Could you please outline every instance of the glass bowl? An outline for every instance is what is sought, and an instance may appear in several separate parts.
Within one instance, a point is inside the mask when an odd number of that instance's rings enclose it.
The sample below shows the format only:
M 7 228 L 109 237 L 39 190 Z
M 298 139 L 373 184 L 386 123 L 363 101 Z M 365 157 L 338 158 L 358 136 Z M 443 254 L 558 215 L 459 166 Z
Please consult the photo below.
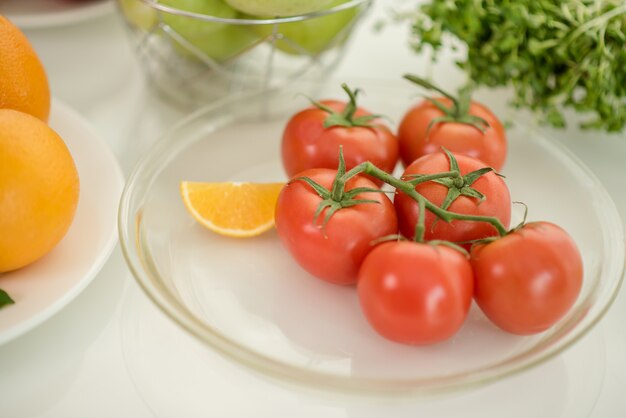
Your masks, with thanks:
M 221 354 L 272 378 L 332 392 L 386 395 L 422 395 L 476 386 L 539 365 L 574 343 L 597 323 L 613 300 L 621 282 L 624 266 L 624 243 L 621 220 L 607 192 L 592 173 L 566 149 L 537 130 L 518 124 L 509 129 L 510 155 L 504 170 L 513 199 L 527 203 L 530 220 L 548 220 L 563 226 L 575 239 L 584 257 L 584 287 L 574 307 L 561 321 L 544 333 L 528 337 L 512 336 L 494 327 L 474 304 L 461 331 L 447 342 L 425 347 L 404 346 L 385 340 L 371 329 L 362 316 L 354 287 L 339 287 L 319 280 L 301 270 L 282 247 L 274 230 L 252 239 L 227 238 L 213 234 L 196 223 L 186 211 L 179 194 L 179 181 L 285 181 L 279 153 L 283 126 L 291 114 L 309 104 L 306 100 L 290 91 L 226 100 L 201 110 L 176 125 L 137 166 L 129 180 L 121 200 L 119 215 L 120 241 L 129 267 L 148 296 L 175 322 Z M 402 84 L 371 82 L 360 86 L 366 90 L 363 106 L 398 120 L 414 99 Z M 342 97 L 339 87 L 325 89 L 322 97 Z M 524 208 L 515 204 L 513 222 L 520 222 Z M 283 107 L 267 107 L 278 95 Z
M 149 81 L 166 100 L 188 108 L 206 104 L 228 96 L 250 93 L 285 86 L 296 80 L 311 83 L 325 79 L 343 57 L 348 38 L 373 0 L 334 0 L 329 8 L 304 15 L 275 18 L 260 18 L 239 13 L 222 3 L 209 15 L 202 1 L 146 0 L 117 0 L 118 7 L 128 25 L 137 56 Z M 173 4 L 195 5 L 192 11 L 175 8 Z

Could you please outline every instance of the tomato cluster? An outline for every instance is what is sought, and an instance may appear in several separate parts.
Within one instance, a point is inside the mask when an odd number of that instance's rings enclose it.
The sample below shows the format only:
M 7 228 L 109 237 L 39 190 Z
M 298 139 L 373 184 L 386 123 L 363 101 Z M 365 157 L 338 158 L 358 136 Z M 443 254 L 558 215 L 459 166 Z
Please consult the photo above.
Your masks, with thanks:
M 492 322 L 505 331 L 522 335 L 544 331 L 563 317 L 575 302 L 582 286 L 583 270 L 581 256 L 572 238 L 562 228 L 547 222 L 523 223 L 510 230 L 511 206 L 510 194 L 504 179 L 483 161 L 448 148 L 460 142 L 463 149 L 465 137 L 454 133 L 460 124 L 486 137 L 494 122 L 454 110 L 455 115 L 433 116 L 417 127 L 441 125 L 442 132 L 448 132 L 443 150 L 438 148 L 405 163 L 406 169 L 399 179 L 390 174 L 398 161 L 397 139 L 378 117 L 358 108 L 356 104 L 357 92 L 344 87 L 350 96 L 350 102 L 324 101 L 296 114 L 288 123 L 283 136 L 283 162 L 291 179 L 280 193 L 276 208 L 276 227 L 282 242 L 298 263 L 312 275 L 335 284 L 356 284 L 361 306 L 367 320 L 378 333 L 391 340 L 408 344 L 430 344 L 442 341 L 454 335 L 464 323 L 473 299 Z M 405 138 L 422 138 L 421 134 L 408 132 L 403 126 Z M 378 188 L 383 183 L 390 185 L 395 191 Z

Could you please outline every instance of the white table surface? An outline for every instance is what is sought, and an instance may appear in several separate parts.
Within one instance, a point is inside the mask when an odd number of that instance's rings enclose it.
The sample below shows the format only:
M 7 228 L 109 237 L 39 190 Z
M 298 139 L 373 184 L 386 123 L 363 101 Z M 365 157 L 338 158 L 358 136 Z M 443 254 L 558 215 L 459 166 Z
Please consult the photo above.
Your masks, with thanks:
M 99 275 L 79 297 L 46 323 L 0 348 L 0 417 L 241 417 L 414 417 L 418 416 L 439 417 L 626 417 L 626 325 L 626 291 L 622 290 L 607 315 L 596 328 L 566 352 L 532 370 L 481 388 L 434 399 L 392 401 L 325 396 L 277 385 L 212 353 L 166 319 L 139 289 L 127 268 L 118 246 Z M 127 175 L 139 156 L 182 114 L 158 101 L 145 85 L 120 18 L 114 14 L 66 27 L 25 31 L 46 65 L 54 95 L 75 108 L 91 122 L 96 132 L 110 144 Z M 397 79 L 402 73 L 429 71 L 435 80 L 451 89 L 463 81 L 448 59 L 431 69 L 406 47 L 407 27 L 390 28 L 381 34 L 372 34 L 372 23 L 383 14 L 384 7 L 380 1 L 356 34 L 348 53 L 336 73 L 338 79 L 362 78 Z M 583 134 L 572 129 L 553 134 L 569 146 L 599 177 L 613 197 L 622 217 L 626 220 L 626 195 L 623 183 L 626 172 L 626 135 Z M 486 93 L 481 97 L 493 104 L 503 101 L 503 93 Z

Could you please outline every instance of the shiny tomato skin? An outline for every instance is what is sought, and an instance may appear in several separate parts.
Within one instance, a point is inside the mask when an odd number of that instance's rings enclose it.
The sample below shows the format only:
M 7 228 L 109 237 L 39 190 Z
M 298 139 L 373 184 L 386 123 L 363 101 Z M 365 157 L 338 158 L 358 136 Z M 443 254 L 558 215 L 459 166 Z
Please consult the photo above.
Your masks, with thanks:
M 310 107 L 295 114 L 288 122 L 283 133 L 281 149 L 283 165 L 287 175 L 291 177 L 304 170 L 312 168 L 337 168 L 340 145 L 343 146 L 344 159 L 348 170 L 364 161 L 370 161 L 379 168 L 391 173 L 398 162 L 398 142 L 396 137 L 389 128 L 377 121 L 372 121 L 373 127 L 350 127 L 336 126 L 325 129 L 323 125 L 329 113 L 314 107 Z M 342 111 L 346 104 L 342 102 L 325 100 L 320 102 L 337 111 Z M 359 107 L 355 116 L 367 115 L 371 113 Z
M 475 277 L 475 300 L 487 317 L 500 328 L 511 333 L 522 335 L 535 334 L 546 330 L 564 316 L 574 304 L 581 290 L 583 278 L 583 265 L 580 253 L 573 239 L 557 225 L 547 222 L 535 222 L 527 224 L 520 229 L 496 241 L 474 247 L 471 256 L 471 262 Z
M 443 146 L 452 152 L 466 155 L 481 160 L 487 165 L 501 171 L 506 159 L 507 149 L 507 141 L 504 127 L 497 117 L 485 106 L 477 102 L 471 102 L 469 113 L 482 118 L 488 122 L 490 126 L 483 133 L 475 127 L 470 125 L 452 122 L 436 123 L 428 133 L 428 126 L 433 119 L 443 116 L 443 112 L 430 102 L 425 100 L 412 108 L 405 114 L 399 126 L 398 135 L 401 159 L 405 167 L 421 156 L 438 151 Z M 451 101 L 446 98 L 435 98 L 447 107 L 451 106 Z
M 473 287 L 472 271 L 467 257 L 456 250 L 443 246 L 436 246 L 406 241 L 380 243 L 365 259 L 359 272 L 358 289 L 359 300 L 366 319 L 377 332 L 386 338 L 399 343 L 415 345 L 431 344 L 446 340 L 455 334 L 463 324 L 471 306 Z
M 507 229 L 509 225 L 511 214 L 511 203 L 510 192 L 503 179 L 492 172 L 488 172 L 473 183 L 472 187 L 481 192 L 486 198 L 481 202 L 474 198 L 460 195 L 447 210 L 464 214 L 497 217 Z M 485 238 L 498 235 L 497 231 L 492 225 L 481 222 L 455 220 L 450 223 L 438 220 L 433 229 L 432 225 L 437 217 L 428 210 L 425 216 L 426 229 L 425 234 L 425 240 L 445 240 L 455 242 L 459 242 Z M 419 209 L 417 203 L 404 193 L 397 192 L 394 201 L 401 233 L 409 239 L 413 238 L 416 224 L 419 214 Z M 403 178 L 411 174 L 432 174 L 449 171 L 449 159 L 442 151 L 421 157 L 404 170 Z M 443 185 L 430 181 L 416 186 L 416 190 L 435 205 L 440 206 L 444 200 L 448 189 Z M 461 174 L 465 175 L 485 166 L 484 162 L 459 154 L 454 154 L 457 160 Z
M 357 195 L 356 199 L 373 199 L 381 203 L 366 203 L 340 209 L 331 217 L 323 232 L 321 225 L 327 208 L 321 215 L 317 223 L 313 224 L 314 216 L 321 199 L 311 186 L 302 181 L 295 180 L 288 183 L 280 193 L 277 203 L 275 215 L 276 228 L 283 244 L 302 268 L 320 279 L 337 284 L 352 284 L 356 282 L 358 270 L 363 259 L 372 248 L 372 241 L 383 236 L 397 233 L 397 221 L 393 206 L 388 197 L 382 193 L 369 192 Z M 297 177 L 306 176 L 330 190 L 336 170 L 319 168 L 302 171 Z M 375 184 L 365 177 L 357 176 L 346 183 L 346 191 L 357 187 L 376 188 Z

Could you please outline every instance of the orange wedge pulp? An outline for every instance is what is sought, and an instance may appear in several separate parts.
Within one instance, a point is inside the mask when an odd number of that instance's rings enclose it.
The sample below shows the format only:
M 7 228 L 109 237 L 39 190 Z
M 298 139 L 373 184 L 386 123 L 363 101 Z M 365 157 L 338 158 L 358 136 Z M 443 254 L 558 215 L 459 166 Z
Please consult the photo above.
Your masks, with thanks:
M 274 212 L 277 199 L 284 183 L 262 183 L 232 182 L 214 183 L 181 181 L 180 190 L 183 201 L 188 211 L 197 221 L 210 230 L 222 235 L 233 237 L 250 237 L 258 235 L 274 227 Z

